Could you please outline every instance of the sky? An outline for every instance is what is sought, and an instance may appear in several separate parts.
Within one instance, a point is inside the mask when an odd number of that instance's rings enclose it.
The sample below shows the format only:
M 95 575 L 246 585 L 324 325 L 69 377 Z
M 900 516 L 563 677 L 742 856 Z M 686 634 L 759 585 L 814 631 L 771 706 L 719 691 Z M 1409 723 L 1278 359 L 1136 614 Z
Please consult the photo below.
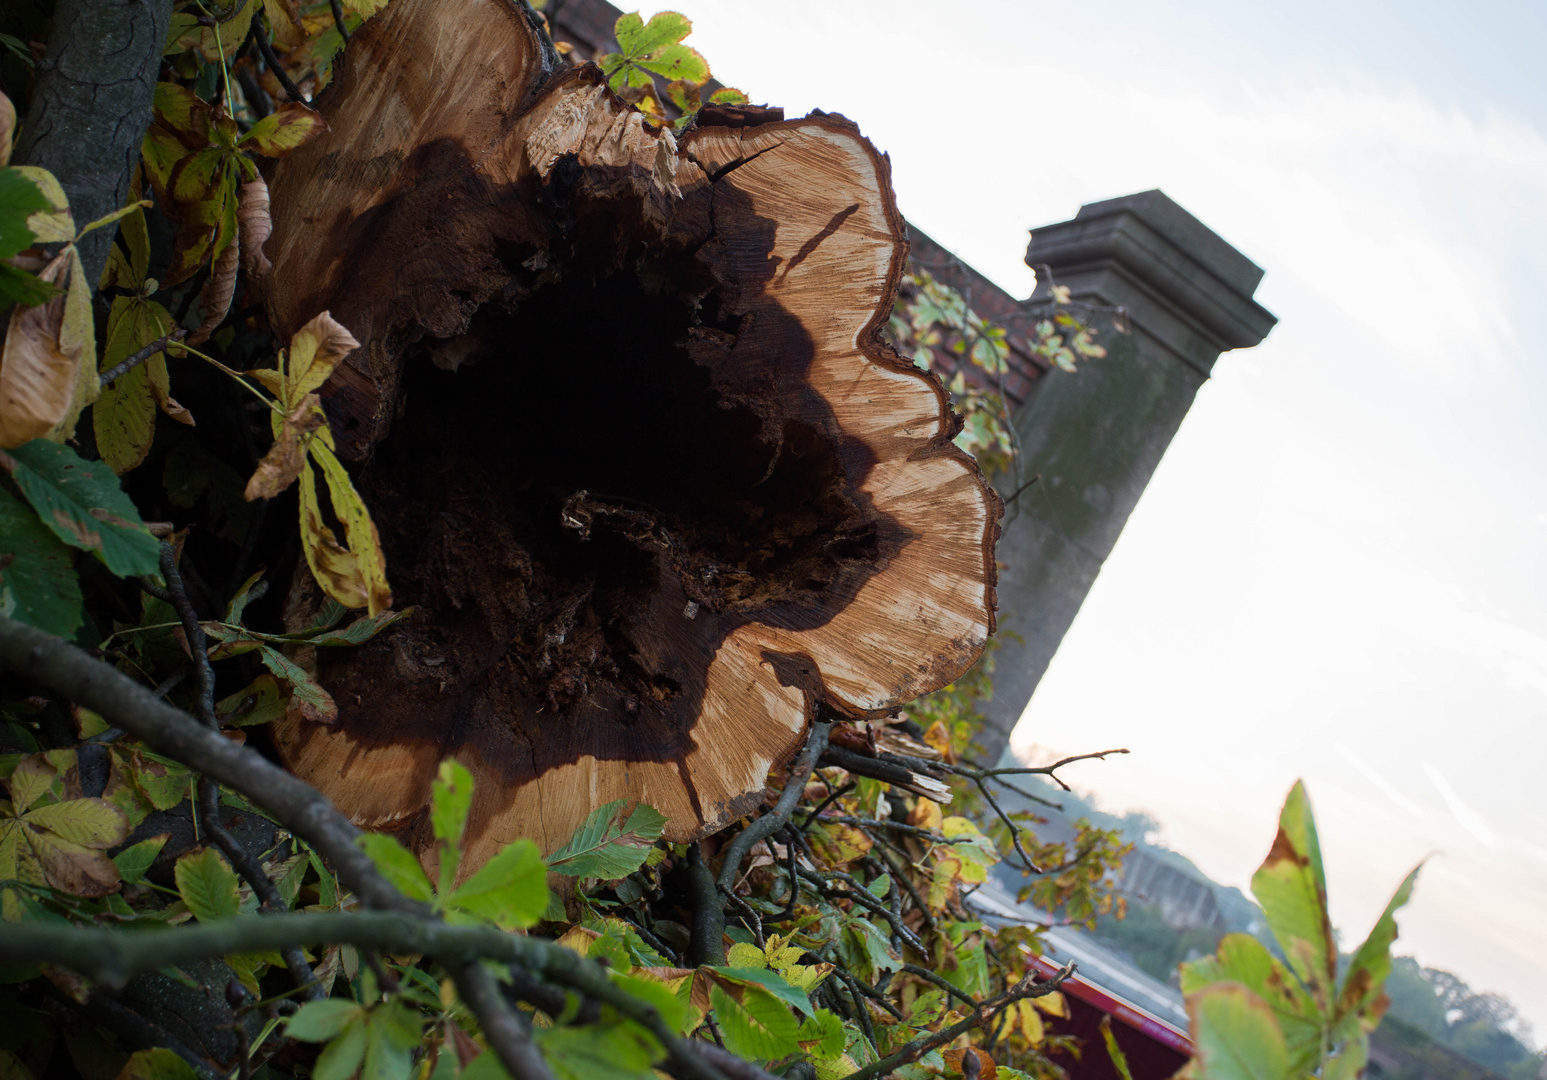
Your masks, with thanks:
M 1318 816 L 1335 920 L 1345 949 L 1361 940 L 1407 869 L 1428 858 L 1396 949 L 1511 998 L 1547 1041 L 1547 522 L 1547 65 L 1547 6 L 1538 2 L 1130 0 L 915 3 L 910 0 L 682 0 L 717 77 L 797 116 L 814 107 L 847 115 L 891 158 L 900 208 L 909 219 L 1020 298 L 1030 293 L 1025 230 L 1070 218 L 1083 204 L 1158 186 L 1267 271 L 1256 297 L 1281 320 L 1261 347 L 1223 356 L 1158 469 L 1018 727 L 1012 745 L 1027 759 L 1125 744 L 1134 752 L 1069 774 L 1109 810 L 1147 809 L 1163 823 L 1162 839 L 1219 881 L 1246 888 L 1272 837 L 1279 803 L 1296 778 L 1305 779 Z

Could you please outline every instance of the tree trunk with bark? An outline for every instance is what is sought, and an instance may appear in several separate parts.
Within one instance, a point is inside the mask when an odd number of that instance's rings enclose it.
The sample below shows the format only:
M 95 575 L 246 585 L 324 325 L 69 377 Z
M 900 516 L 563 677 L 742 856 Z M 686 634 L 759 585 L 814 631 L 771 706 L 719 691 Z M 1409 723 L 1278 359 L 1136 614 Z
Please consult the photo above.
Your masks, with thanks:
M 320 106 L 332 131 L 275 167 L 268 307 L 281 338 L 327 309 L 362 342 L 323 393 L 333 428 L 380 530 L 396 597 L 418 610 L 401 628 L 341 658 L 317 657 L 318 675 L 340 706 L 335 725 L 288 720 L 275 733 L 284 761 L 362 824 L 425 840 L 431 781 L 442 758 L 457 757 L 477 779 L 464 873 L 519 834 L 556 848 L 594 807 L 618 798 L 648 802 L 668 816 L 667 837 L 684 841 L 718 829 L 759 804 L 767 771 L 793 754 L 814 718 L 875 716 L 953 680 L 976 661 L 992 628 L 999 504 L 972 460 L 950 443 L 958 427 L 940 383 L 880 342 L 908 249 L 885 158 L 843 117 L 744 107 L 706 109 L 680 137 L 656 128 L 609 91 L 596 68 L 563 66 L 523 8 L 502 0 L 397 0 L 354 37 Z M 289 601 L 289 619 L 302 622 L 315 607 L 303 568 Z
M 150 122 L 152 100 L 170 19 L 172 0 L 60 0 L 55 7 L 45 58 L 39 63 L 31 102 L 14 151 L 14 163 L 42 166 L 60 180 L 78 228 L 123 206 L 128 200 L 131 170 L 138 163 L 143 135 Z M 82 240 L 79 249 L 87 280 L 95 283 L 102 273 L 113 238 L 113 229 L 99 229 Z

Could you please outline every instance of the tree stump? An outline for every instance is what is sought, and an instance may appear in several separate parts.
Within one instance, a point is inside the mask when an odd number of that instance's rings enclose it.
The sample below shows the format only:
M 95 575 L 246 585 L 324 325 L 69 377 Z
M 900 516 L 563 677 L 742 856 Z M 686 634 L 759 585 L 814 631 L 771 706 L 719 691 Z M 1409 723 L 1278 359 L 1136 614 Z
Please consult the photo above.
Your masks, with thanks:
M 667 837 L 682 841 L 717 830 L 758 805 L 768 769 L 794 753 L 813 718 L 876 716 L 954 679 L 976 662 L 993 627 L 999 503 L 972 460 L 950 443 L 958 427 L 940 383 L 880 342 L 908 249 L 884 157 L 843 117 L 818 113 L 788 122 L 776 108 L 707 108 L 679 140 L 612 94 L 596 68 L 563 66 L 521 8 L 504 0 L 396 0 L 354 37 L 319 105 L 333 131 L 275 166 L 268 306 L 282 338 L 326 308 L 362 342 L 323 392 L 333 429 L 381 532 L 395 596 L 419 609 L 401 628 L 341 657 L 320 657 L 318 675 L 340 706 L 336 725 L 286 721 L 275 733 L 283 760 L 364 826 L 399 829 L 422 847 L 431 782 L 443 757 L 457 757 L 477 779 L 464 874 L 517 835 L 534 836 L 547 851 L 563 843 L 591 809 L 617 798 L 648 802 L 668 816 Z

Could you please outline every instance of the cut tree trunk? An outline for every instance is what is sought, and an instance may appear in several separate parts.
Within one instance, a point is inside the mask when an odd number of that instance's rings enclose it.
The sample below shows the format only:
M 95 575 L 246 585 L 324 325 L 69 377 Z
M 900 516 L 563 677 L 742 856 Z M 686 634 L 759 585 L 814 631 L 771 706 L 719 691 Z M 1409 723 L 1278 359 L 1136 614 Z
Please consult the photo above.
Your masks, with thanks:
M 397 0 L 355 35 L 320 106 L 332 131 L 274 168 L 269 313 L 281 338 L 327 309 L 363 343 L 323 392 L 334 430 L 381 532 L 395 595 L 418 612 L 393 633 L 340 657 L 318 657 L 319 677 L 340 705 L 336 725 L 287 720 L 275 733 L 283 759 L 365 826 L 399 829 L 423 850 L 431 782 L 442 758 L 457 757 L 477 779 L 464 873 L 518 835 L 558 847 L 593 808 L 618 798 L 648 802 L 668 816 L 667 837 L 682 841 L 717 830 L 758 805 L 769 768 L 791 756 L 814 718 L 878 715 L 956 678 L 977 660 L 993 627 L 999 503 L 972 460 L 950 443 L 958 427 L 940 383 L 880 343 L 908 248 L 883 157 L 845 118 L 819 113 L 789 122 L 772 108 L 707 109 L 679 140 L 610 93 L 595 67 L 562 67 L 519 7 L 504 0 Z M 311 604 L 301 586 L 291 592 L 291 618 L 304 619 Z

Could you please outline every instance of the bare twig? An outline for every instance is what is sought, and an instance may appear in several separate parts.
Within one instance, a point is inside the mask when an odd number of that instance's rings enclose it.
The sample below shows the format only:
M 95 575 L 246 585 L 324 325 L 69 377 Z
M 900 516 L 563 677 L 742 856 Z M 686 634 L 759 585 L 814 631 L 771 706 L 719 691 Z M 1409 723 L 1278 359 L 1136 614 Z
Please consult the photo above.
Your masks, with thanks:
M 846 1080 L 873 1080 L 915 1060 L 932 1049 L 948 1044 L 958 1037 L 990 1020 L 1006 1005 L 1023 998 L 1043 996 L 1054 991 L 1074 973 L 1075 966 L 1072 962 L 1048 980 L 1035 982 L 1030 975 L 1006 994 L 981 1004 L 982 1011 L 939 1031 L 922 1035 L 905 1044 L 892 1054 L 865 1067 L 850 1075 Z
M 788 780 L 774 808 L 757 819 L 740 832 L 727 847 L 717 884 L 727 889 L 733 888 L 739 875 L 741 864 L 756 843 L 772 835 L 787 823 L 807 784 L 819 758 L 828 747 L 831 724 L 819 721 L 813 723 L 804 748 L 790 769 Z
M 219 733 L 220 727 L 214 704 L 215 679 L 209 659 L 206 635 L 184 587 L 177 565 L 177 557 L 170 544 L 161 544 L 161 571 L 166 584 L 166 598 L 179 616 L 192 660 L 197 689 L 196 702 L 197 716 L 207 729 Z M 200 811 L 205 829 L 228 859 L 232 866 L 253 889 L 265 909 L 271 913 L 288 909 L 278 890 L 257 859 L 225 829 L 220 810 L 219 783 L 207 775 L 201 775 L 197 787 Z M 298 946 L 291 946 L 280 953 L 290 974 L 309 1000 L 322 997 L 322 987 Z
M 100 376 L 99 384 L 103 389 L 158 353 L 163 352 L 169 343 L 182 339 L 187 331 L 179 328 L 138 350 Z
M 335 25 L 343 41 L 347 46 L 351 36 L 346 25 L 341 0 L 330 0 L 330 5 Z
M 459 995 L 480 1019 L 482 1032 L 506 1069 L 515 1080 L 554 1080 L 554 1075 L 531 1040 L 526 1021 L 505 1002 L 494 979 L 478 959 L 462 963 L 454 974 Z
M 252 25 L 253 37 L 267 66 L 291 100 L 303 104 L 307 103 L 303 95 L 287 74 L 275 53 L 264 31 L 255 17 Z

